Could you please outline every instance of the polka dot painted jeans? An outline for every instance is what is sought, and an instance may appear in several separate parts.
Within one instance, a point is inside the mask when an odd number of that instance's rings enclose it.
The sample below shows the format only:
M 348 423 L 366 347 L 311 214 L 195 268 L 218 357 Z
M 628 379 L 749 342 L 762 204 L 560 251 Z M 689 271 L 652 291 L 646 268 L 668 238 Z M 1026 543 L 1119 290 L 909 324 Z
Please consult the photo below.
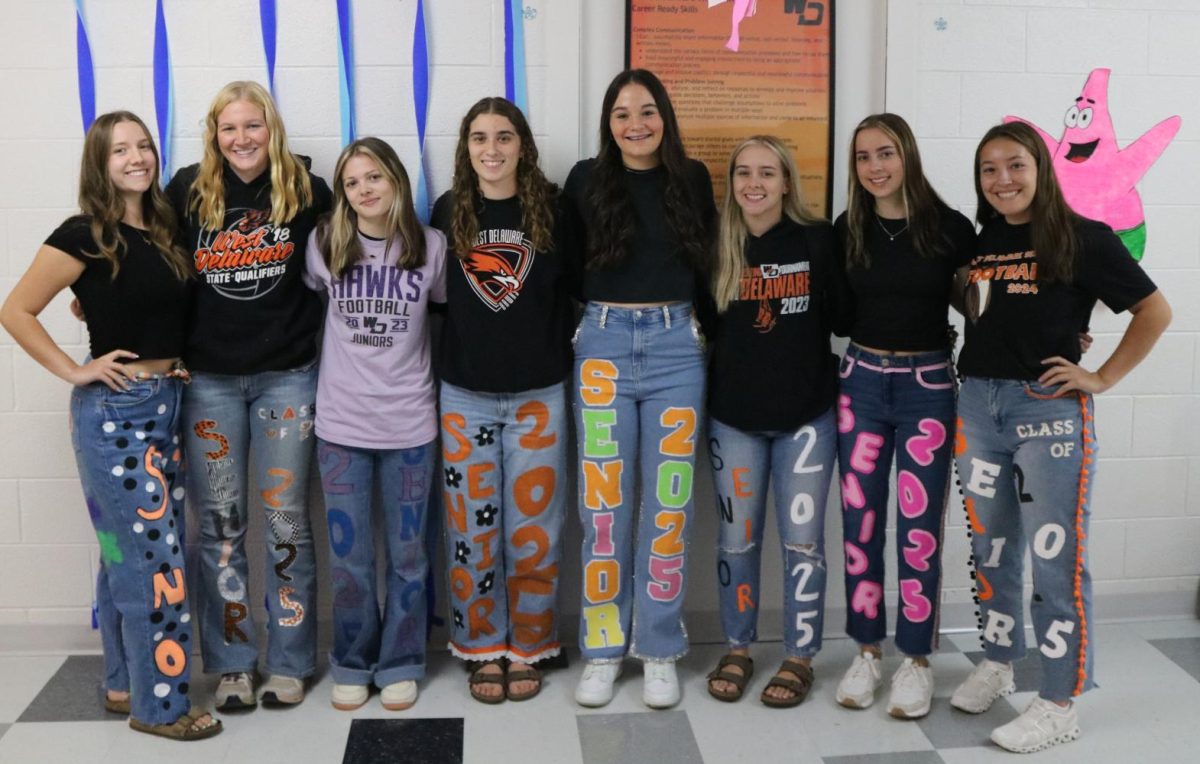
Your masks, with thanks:
M 178 422 L 181 383 L 173 378 L 131 382 L 129 390 L 116 392 L 99 383 L 74 389 L 71 399 L 72 440 L 87 508 L 100 544 L 101 563 L 97 584 L 97 606 L 105 655 L 106 685 L 109 690 L 131 692 L 132 717 L 149 724 L 171 723 L 190 708 L 188 689 L 192 631 L 185 587 L 182 502 L 183 496 Z

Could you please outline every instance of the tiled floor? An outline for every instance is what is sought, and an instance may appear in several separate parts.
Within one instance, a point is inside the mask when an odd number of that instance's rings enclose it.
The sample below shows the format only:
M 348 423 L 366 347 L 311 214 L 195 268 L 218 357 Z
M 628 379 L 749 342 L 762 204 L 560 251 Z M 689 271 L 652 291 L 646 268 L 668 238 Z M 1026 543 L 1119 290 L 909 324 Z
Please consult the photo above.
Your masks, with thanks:
M 990 729 L 1010 719 L 1032 698 L 1038 675 L 1033 656 L 1017 671 L 1017 692 L 978 717 L 951 710 L 947 698 L 981 655 L 976 635 L 950 635 L 934 659 L 937 698 L 931 715 L 913 724 L 888 718 L 881 702 L 866 711 L 848 711 L 835 705 L 833 690 L 854 649 L 847 640 L 830 640 L 816 663 L 817 679 L 812 696 L 798 709 L 772 711 L 755 700 L 781 653 L 778 643 L 761 645 L 754 652 L 758 671 L 742 703 L 721 704 L 706 695 L 703 678 L 721 651 L 720 645 L 699 645 L 679 664 L 685 699 L 676 710 L 653 712 L 641 705 L 639 666 L 628 662 L 614 702 L 601 710 L 576 707 L 571 695 L 580 669 L 575 655 L 569 668 L 549 672 L 543 694 L 529 702 L 486 706 L 469 700 L 461 666 L 442 651 L 431 655 L 429 676 L 416 707 L 400 714 L 383 711 L 376 698 L 356 713 L 337 712 L 327 704 L 331 679 L 322 675 L 303 706 L 287 710 L 265 709 L 223 716 L 227 731 L 206 742 L 183 744 L 132 733 L 119 718 L 102 710 L 97 682 L 102 664 L 98 655 L 17 656 L 0 654 L 0 762 L 18 764 L 88 762 L 122 764 L 145 762 L 258 764 L 324 762 L 430 764 L 470 763 L 489 764 L 723 764 L 739 762 L 808 762 L 830 764 L 963 764 L 988 761 L 1079 762 L 1195 762 L 1200 716 L 1200 620 L 1099 625 L 1096 636 L 1099 689 L 1079 701 L 1083 735 L 1078 742 L 1018 759 L 987 743 Z M 196 699 L 209 700 L 215 680 L 200 676 L 193 682 Z M 896 658 L 885 658 L 885 673 L 895 668 Z

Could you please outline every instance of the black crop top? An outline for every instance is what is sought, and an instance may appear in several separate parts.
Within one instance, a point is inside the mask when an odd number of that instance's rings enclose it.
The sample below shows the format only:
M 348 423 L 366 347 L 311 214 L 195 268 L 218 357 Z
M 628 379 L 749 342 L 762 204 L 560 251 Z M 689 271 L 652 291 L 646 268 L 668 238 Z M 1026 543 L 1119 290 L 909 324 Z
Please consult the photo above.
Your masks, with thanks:
M 679 254 L 679 245 L 673 231 L 667 226 L 663 206 L 666 177 L 664 167 L 644 171 L 626 170 L 625 181 L 636 215 L 635 232 L 628 255 L 623 261 L 610 267 L 585 269 L 583 277 L 582 294 L 584 300 L 621 303 L 650 303 L 676 301 L 697 301 L 698 295 L 707 295 L 707 275 L 697 273 Z M 715 227 L 717 216 L 710 176 L 706 167 L 698 161 L 688 160 L 686 171 L 688 192 L 699 222 L 705 229 L 703 239 L 708 242 Z M 564 186 L 564 194 L 573 202 L 585 225 L 588 237 L 597 235 L 592 207 L 588 198 L 596 159 L 579 161 L 572 169 Z
M 849 326 L 837 333 L 847 333 L 854 342 L 867 347 L 888 351 L 918 352 L 943 350 L 949 346 L 948 313 L 954 272 L 969 263 L 975 247 L 975 230 L 970 221 L 960 213 L 947 207 L 940 207 L 940 232 L 948 240 L 946 253 L 936 257 L 923 257 L 916 251 L 908 228 L 893 238 L 883 233 L 883 224 L 893 231 L 901 230 L 904 221 L 885 219 L 880 223 L 872 212 L 867 221 L 865 245 L 871 261 L 867 268 L 846 265 L 846 276 L 853 301 Z M 834 222 L 844 262 L 848 237 L 846 217 L 844 213 Z
M 98 357 L 117 349 L 129 351 L 146 360 L 181 357 L 184 350 L 191 289 L 190 282 L 177 278 L 159 252 L 145 237 L 143 231 L 120 222 L 119 228 L 126 245 L 116 279 L 112 279 L 112 270 L 108 259 L 87 255 L 100 251 L 91 234 L 89 216 L 75 216 L 68 219 L 46 239 L 45 244 L 67 254 L 83 263 L 84 271 L 70 288 L 79 300 L 86 317 L 91 356 Z

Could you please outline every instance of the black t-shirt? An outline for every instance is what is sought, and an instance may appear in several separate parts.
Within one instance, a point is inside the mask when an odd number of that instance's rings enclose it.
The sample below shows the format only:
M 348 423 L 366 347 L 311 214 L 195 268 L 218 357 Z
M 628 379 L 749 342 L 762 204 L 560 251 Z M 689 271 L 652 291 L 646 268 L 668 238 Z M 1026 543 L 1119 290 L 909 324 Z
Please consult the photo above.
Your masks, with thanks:
M 514 393 L 543 388 L 563 381 L 570 372 L 573 357 L 570 343 L 574 314 L 570 295 L 578 294 L 580 226 L 573 208 L 559 196 L 554 213 L 553 250 L 536 252 L 522 224 L 522 207 L 517 197 L 503 200 L 480 199 L 476 209 L 479 228 L 477 244 L 465 258 L 447 257 L 447 313 L 439 348 L 440 376 L 450 384 L 470 390 L 493 393 Z M 430 224 L 444 232 L 452 248 L 452 192 L 445 192 L 435 204 Z
M 975 228 L 964 215 L 947 207 L 938 207 L 939 231 L 945 240 L 938 256 L 923 257 L 916 251 L 910 230 L 906 228 L 894 239 L 884 234 L 883 225 L 896 232 L 904 227 L 904 220 L 876 220 L 873 212 L 868 217 L 864 243 L 871 262 L 867 268 L 845 265 L 846 275 L 853 298 L 849 326 L 845 327 L 853 341 L 866 347 L 889 351 L 919 352 L 943 350 L 950 346 L 948 312 L 954 272 L 967 264 L 975 251 Z M 845 212 L 834 222 L 843 262 L 846 256 L 847 216 Z
M 67 254 L 83 263 L 84 271 L 71 286 L 86 316 L 91 356 L 98 357 L 117 349 L 133 352 L 145 360 L 182 357 L 184 351 L 191 284 L 175 275 L 159 250 L 143 235 L 143 231 L 119 222 L 120 232 L 125 242 L 116 279 L 112 280 L 112 267 L 106 258 L 88 256 L 99 252 L 90 229 L 90 217 L 80 215 L 69 218 L 48 237 L 45 244 Z
M 625 170 L 625 182 L 636 216 L 635 231 L 627 257 L 622 262 L 603 268 L 588 268 L 584 271 L 582 291 L 583 300 L 622 303 L 649 303 L 679 301 L 700 301 L 697 297 L 707 293 L 707 275 L 696 272 L 682 257 L 677 236 L 667 224 L 663 205 L 666 182 L 665 169 L 661 166 L 647 171 Z M 705 165 L 695 160 L 688 160 L 686 169 L 688 194 L 698 221 L 704 229 L 702 241 L 710 242 L 717 215 L 710 176 Z M 592 205 L 588 198 L 596 159 L 586 159 L 575 164 L 566 181 L 563 192 L 573 203 L 585 225 L 588 237 L 605 234 L 596 230 Z
M 833 274 L 837 266 L 833 230 L 828 223 L 805 226 L 786 218 L 760 237 L 748 236 L 745 249 L 746 262 L 737 296 L 718 320 L 709 368 L 708 413 L 721 422 L 745 431 L 791 430 L 815 418 L 833 406 L 837 391 L 837 358 L 830 350 L 830 323 L 839 298 Z
M 1056 355 L 1077 363 L 1081 356 L 1078 333 L 1087 325 L 1097 298 L 1115 312 L 1124 311 L 1158 289 L 1109 227 L 1102 223 L 1085 219 L 1075 228 L 1081 251 L 1072 283 L 1039 283 L 1036 278 L 1037 256 L 1032 249 L 1030 224 L 1012 226 L 999 217 L 985 225 L 979 236 L 977 255 L 971 260 L 966 299 L 967 315 L 964 345 L 958 360 L 959 374 L 977 377 L 1028 380 L 1039 378 L 1046 368 L 1042 360 Z
M 226 211 L 222 230 L 203 229 L 195 211 L 189 209 L 190 190 L 200 167 L 194 164 L 177 172 L 166 189 L 182 225 L 185 251 L 192 255 L 198 278 L 185 360 L 191 370 L 240 375 L 296 368 L 316 357 L 316 338 L 323 316 L 320 300 L 302 281 L 307 240 L 319 216 L 330 209 L 333 196 L 323 180 L 309 173 L 314 202 L 288 221 L 276 226 L 270 222 L 270 169 L 246 184 L 226 165 L 224 175 Z

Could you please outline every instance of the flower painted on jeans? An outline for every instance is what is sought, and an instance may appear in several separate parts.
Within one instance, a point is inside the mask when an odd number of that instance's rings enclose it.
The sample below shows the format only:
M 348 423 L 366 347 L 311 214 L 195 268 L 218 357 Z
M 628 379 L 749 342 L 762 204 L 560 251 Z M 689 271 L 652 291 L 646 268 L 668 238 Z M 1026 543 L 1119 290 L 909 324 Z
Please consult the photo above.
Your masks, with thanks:
M 470 548 L 464 541 L 456 541 L 455 558 L 459 563 L 465 564 L 470 554 Z
M 457 488 L 462 480 L 463 475 L 457 471 L 453 466 L 444 470 L 446 482 L 446 485 L 450 487 Z
M 459 628 L 463 628 L 465 624 L 463 613 L 459 610 L 456 607 L 453 612 L 453 615 L 455 626 Z
M 495 518 L 498 512 L 498 508 L 488 503 L 483 509 L 475 510 L 476 522 L 477 526 L 491 526 L 495 523 Z
M 478 433 L 475 438 L 479 446 L 484 446 L 494 444 L 494 431 L 483 426 L 481 426 Z
M 481 580 L 478 585 L 478 590 L 481 595 L 486 594 L 493 589 L 495 576 L 494 572 L 488 572 Z

